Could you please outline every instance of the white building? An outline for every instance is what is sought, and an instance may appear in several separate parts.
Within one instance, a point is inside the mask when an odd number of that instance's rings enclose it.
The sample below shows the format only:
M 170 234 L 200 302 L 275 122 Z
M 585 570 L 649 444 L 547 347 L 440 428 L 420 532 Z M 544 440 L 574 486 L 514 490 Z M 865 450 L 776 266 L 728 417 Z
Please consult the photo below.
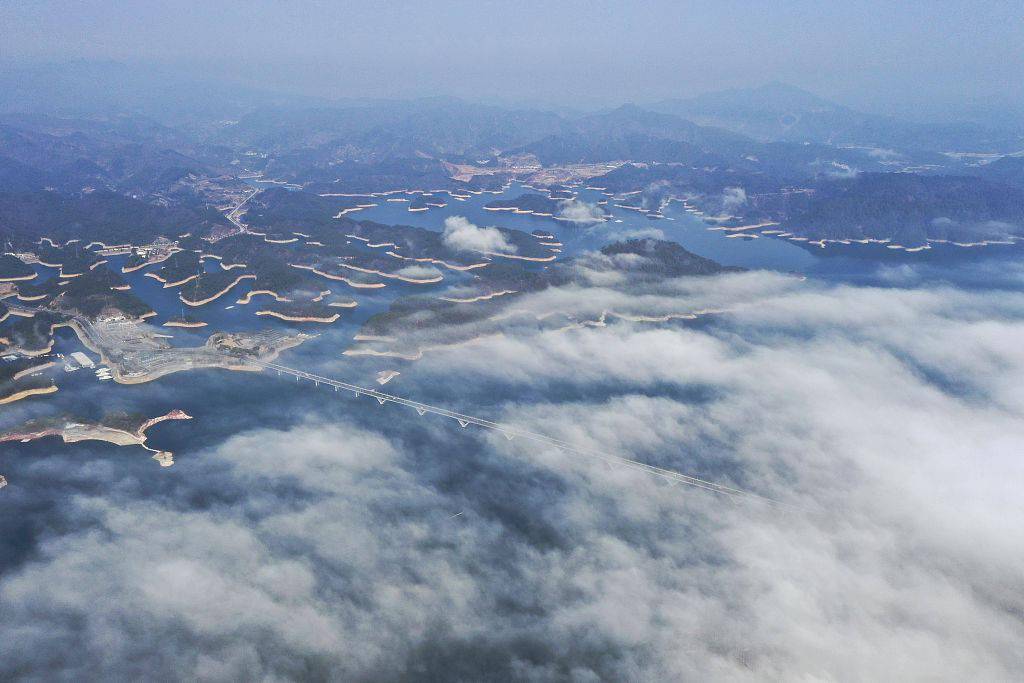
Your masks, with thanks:
M 94 363 L 87 355 L 80 351 L 76 351 L 71 354 L 72 359 L 76 361 L 81 367 L 90 368 L 94 367 Z

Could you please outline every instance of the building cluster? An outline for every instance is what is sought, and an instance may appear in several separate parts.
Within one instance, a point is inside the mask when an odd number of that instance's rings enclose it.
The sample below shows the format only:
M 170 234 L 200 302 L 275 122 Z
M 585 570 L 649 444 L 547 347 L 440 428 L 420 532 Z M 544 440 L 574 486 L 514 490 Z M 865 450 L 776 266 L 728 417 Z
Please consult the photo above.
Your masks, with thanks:
M 141 257 L 149 259 L 158 258 L 169 256 L 172 250 L 176 249 L 178 245 L 177 241 L 173 241 L 164 237 L 157 237 L 152 243 L 135 248 L 135 253 Z

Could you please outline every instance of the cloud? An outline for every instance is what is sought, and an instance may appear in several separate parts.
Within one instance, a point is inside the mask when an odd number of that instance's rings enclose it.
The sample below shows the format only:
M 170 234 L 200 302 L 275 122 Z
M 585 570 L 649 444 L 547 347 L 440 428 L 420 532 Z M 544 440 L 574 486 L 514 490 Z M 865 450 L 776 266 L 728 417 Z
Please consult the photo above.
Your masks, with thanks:
M 445 245 L 452 249 L 483 252 L 513 253 L 518 250 L 514 245 L 509 243 L 501 231 L 493 227 L 480 228 L 464 217 L 458 216 L 452 216 L 445 219 L 443 237 Z
M 550 333 L 523 342 L 505 336 L 459 352 L 457 366 L 442 354 L 424 358 L 422 371 L 447 375 L 453 384 L 472 385 L 477 374 L 523 383 L 542 376 L 547 387 L 575 396 L 592 395 L 597 386 L 617 386 L 621 398 L 516 407 L 503 419 L 595 449 L 642 454 L 644 460 L 675 468 L 716 467 L 707 454 L 717 452 L 728 472 L 738 461 L 746 472 L 737 482 L 816 509 L 809 517 L 731 516 L 704 541 L 720 545 L 730 571 L 683 570 L 681 585 L 706 597 L 710 617 L 688 627 L 708 630 L 696 639 L 701 655 L 714 659 L 716 646 L 732 652 L 738 669 L 715 677 L 772 677 L 794 679 L 812 672 L 827 677 L 878 678 L 891 666 L 912 678 L 949 677 L 979 665 L 998 680 L 1020 660 L 1011 644 L 1021 633 L 1022 582 L 1013 569 L 1014 547 L 1022 539 L 1006 537 L 1006 520 L 1024 521 L 1024 508 L 1006 481 L 1020 481 L 1024 468 L 1013 444 L 1024 438 L 1024 394 L 1019 388 L 1024 372 L 1024 311 L 1020 295 L 969 294 L 954 290 L 819 289 L 772 294 L 769 281 L 764 295 L 726 314 L 711 333 L 627 325 Z M 578 477 L 578 487 L 613 487 L 613 477 L 589 462 L 569 461 L 554 452 L 543 463 Z M 711 400 L 681 402 L 647 394 L 657 385 L 706 390 Z M 615 497 L 625 508 L 645 514 L 628 491 L 639 483 L 628 479 Z M 680 641 L 694 634 L 664 612 Z M 668 591 L 661 596 L 667 602 L 685 600 Z M 617 607 L 635 614 L 640 605 Z
M 726 187 L 722 193 L 722 205 L 724 210 L 729 211 L 735 210 L 746 204 L 747 200 L 747 196 L 745 190 L 740 187 Z
M 559 287 L 517 298 L 515 306 L 527 315 L 560 310 L 580 321 L 606 310 L 650 313 L 711 307 L 725 312 L 694 323 L 635 323 L 621 317 L 561 331 L 511 324 L 478 343 L 435 352 L 401 369 L 408 395 L 561 438 L 587 449 L 602 450 L 726 482 L 798 505 L 796 512 L 725 501 L 695 489 L 661 486 L 648 477 L 523 439 L 515 440 L 368 399 L 312 397 L 281 414 L 300 389 L 261 375 L 229 378 L 251 388 L 231 400 L 267 411 L 260 387 L 276 393 L 275 410 L 207 446 L 184 447 L 157 492 L 135 491 L 112 470 L 98 473 L 83 450 L 53 466 L 47 485 L 71 487 L 55 494 L 55 519 L 30 557 L 0 578 L 0 677 L 32 674 L 95 678 L 346 679 L 449 678 L 661 680 L 959 679 L 1010 680 L 1020 671 L 1024 581 L 1020 578 L 1024 420 L 1024 295 L 1012 291 L 826 286 L 763 272 L 657 282 L 641 292 L 609 286 Z M 196 430 L 221 410 L 197 414 Z
M 860 173 L 858 169 L 848 164 L 833 160 L 826 162 L 817 162 L 814 166 L 824 167 L 823 174 L 831 178 L 842 179 L 854 178 Z
M 644 209 L 650 211 L 657 211 L 661 209 L 664 204 L 669 198 L 673 189 L 672 183 L 666 180 L 659 180 L 646 185 L 641 195 L 641 204 Z
M 903 158 L 903 155 L 894 150 L 886 148 L 870 148 L 867 152 L 870 157 L 886 161 L 889 161 Z
M 607 220 L 605 213 L 597 204 L 576 200 L 566 200 L 561 202 L 557 218 L 567 221 L 577 223 L 595 223 Z
M 437 268 L 429 265 L 413 264 L 415 265 L 406 266 L 396 271 L 396 274 L 404 277 L 424 279 L 435 278 L 442 275 L 441 271 Z
M 930 223 L 933 230 L 928 232 L 930 237 L 970 243 L 979 240 L 988 240 L 1011 241 L 1017 236 L 1021 234 L 1021 226 L 1009 222 L 993 220 L 985 221 L 962 221 L 943 216 L 932 219 Z
M 611 231 L 608 238 L 611 241 L 615 241 L 639 239 L 646 239 L 665 240 L 665 234 L 662 230 L 655 228 L 637 228 L 618 231 Z
M 356 428 L 305 424 L 289 431 L 257 430 L 235 437 L 209 455 L 231 467 L 230 489 L 252 485 L 254 495 L 237 509 L 211 513 L 183 510 L 140 499 L 124 505 L 82 496 L 70 501 L 71 512 L 103 532 L 56 538 L 43 549 L 40 563 L 0 585 L 0 599 L 12 609 L 8 626 L 62 647 L 46 653 L 29 648 L 9 631 L 0 645 L 9 672 L 30 662 L 91 677 L 114 666 L 124 673 L 143 660 L 150 675 L 189 679 L 211 671 L 224 678 L 300 677 L 303 666 L 342 674 L 389 668 L 387 651 L 399 652 L 408 638 L 422 637 L 434 614 L 454 613 L 469 626 L 476 617 L 462 606 L 469 583 L 438 554 L 436 564 L 418 551 L 416 538 L 426 532 L 424 512 L 442 526 L 450 513 L 440 498 L 415 484 L 397 465 L 398 453 L 385 438 Z M 372 509 L 379 505 L 398 505 L 411 516 L 396 526 L 385 522 Z M 77 615 L 78 625 L 50 623 L 43 633 L 31 630 L 61 615 Z M 409 571 L 423 572 L 431 587 L 409 580 Z M 133 633 L 131 647 L 115 635 Z M 445 534 L 457 533 L 459 527 L 438 526 Z M 260 494 L 261 487 L 278 488 L 278 494 Z

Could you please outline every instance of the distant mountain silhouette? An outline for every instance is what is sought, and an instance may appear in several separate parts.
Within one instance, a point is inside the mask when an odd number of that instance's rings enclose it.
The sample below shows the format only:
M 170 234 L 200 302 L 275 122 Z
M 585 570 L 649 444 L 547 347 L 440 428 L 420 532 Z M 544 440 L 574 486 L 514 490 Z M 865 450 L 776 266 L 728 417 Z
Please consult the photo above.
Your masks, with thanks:
M 692 98 L 666 100 L 650 105 L 651 110 L 678 115 L 702 125 L 721 127 L 763 141 L 813 142 L 930 151 L 977 151 L 1012 152 L 1024 147 L 1024 123 L 1011 127 L 988 127 L 973 123 L 924 124 L 857 111 L 796 87 L 780 83 L 774 83 L 754 88 L 734 89 L 700 95 Z

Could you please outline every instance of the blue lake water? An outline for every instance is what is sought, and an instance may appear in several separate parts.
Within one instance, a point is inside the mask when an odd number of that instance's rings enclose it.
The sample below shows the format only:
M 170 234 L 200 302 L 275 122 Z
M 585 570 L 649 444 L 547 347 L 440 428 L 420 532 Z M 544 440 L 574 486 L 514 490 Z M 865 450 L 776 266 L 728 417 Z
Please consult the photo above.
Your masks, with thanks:
M 822 249 L 771 237 L 748 240 L 726 237 L 674 202 L 664 209 L 665 219 L 653 220 L 637 212 L 608 206 L 612 219 L 595 225 L 577 225 L 529 215 L 487 211 L 482 206 L 499 197 L 488 192 L 462 201 L 449 199 L 446 207 L 410 213 L 407 202 L 389 202 L 376 197 L 377 206 L 350 215 L 353 219 L 410 225 L 441 231 L 448 216 L 463 216 L 481 226 L 495 225 L 530 232 L 537 230 L 553 234 L 563 243 L 563 258 L 598 248 L 613 241 L 636 236 L 657 236 L 678 242 L 691 251 L 729 265 L 802 273 L 811 279 L 882 286 L 901 286 L 940 282 L 972 288 L 1024 289 L 1024 267 L 1018 247 L 989 247 L 970 249 L 942 247 L 911 254 L 873 246 L 855 245 Z M 213 331 L 249 331 L 275 327 L 316 334 L 317 338 L 285 353 L 285 362 L 300 367 L 328 369 L 355 382 L 372 382 L 375 371 L 394 363 L 377 358 L 345 357 L 341 355 L 366 319 L 387 309 L 396 298 L 412 294 L 439 293 L 467 276 L 442 270 L 446 280 L 438 284 L 418 285 L 389 281 L 383 290 L 356 290 L 340 282 L 323 280 L 323 288 L 358 302 L 356 309 L 338 309 L 342 317 L 334 324 L 292 323 L 256 315 L 259 299 L 245 306 L 235 303 L 253 287 L 251 281 L 243 281 L 219 299 L 197 309 L 186 306 L 178 298 L 179 288 L 167 288 L 146 274 L 158 265 L 124 275 L 135 293 L 159 314 L 148 321 L 169 336 L 169 343 L 179 346 L 201 346 Z M 75 398 L 97 390 L 105 399 L 92 407 L 101 410 L 154 396 L 149 385 L 127 387 L 98 382 L 91 372 L 64 373 L 59 367 L 52 372 L 62 389 L 57 399 L 45 399 L 48 405 L 80 405 Z M 209 326 L 197 329 L 163 328 L 164 321 L 184 314 L 204 320 Z M 72 331 L 58 330 L 55 352 L 66 354 L 82 348 Z M 178 396 L 185 395 L 195 373 L 182 373 L 159 380 L 160 387 L 179 387 Z M 532 190 L 515 183 L 501 194 L 501 198 L 513 198 Z M 582 190 L 578 198 L 592 203 L 604 198 L 598 191 Z M 250 376 L 217 372 L 218 376 L 231 375 L 231 383 L 253 381 Z M 111 257 L 106 267 L 120 271 L 125 257 Z M 42 278 L 53 277 L 54 269 L 35 266 Z M 220 267 L 211 260 L 206 267 Z
M 638 212 L 606 205 L 610 218 L 604 223 L 581 225 L 531 215 L 487 211 L 483 205 L 498 198 L 509 199 L 538 191 L 514 183 L 499 195 L 484 193 L 462 200 L 447 198 L 448 206 L 410 213 L 409 203 L 373 198 L 377 206 L 349 215 L 353 219 L 417 226 L 441 232 L 446 218 L 460 215 L 479 225 L 552 233 L 563 245 L 562 257 L 566 258 L 627 237 L 653 236 L 676 241 L 691 251 L 727 265 L 801 273 L 812 279 L 882 286 L 901 286 L 937 282 L 972 288 L 1024 288 L 1022 248 L 994 246 L 969 249 L 940 245 L 924 252 L 908 253 L 874 245 L 831 246 L 823 249 L 768 236 L 752 239 L 730 238 L 684 210 L 680 202 L 671 202 L 664 210 L 664 219 L 651 219 Z M 207 321 L 207 328 L 160 328 L 174 346 L 202 345 L 213 331 L 241 332 L 277 327 L 321 335 L 319 338 L 287 353 L 289 357 L 312 362 L 326 354 L 336 359 L 367 318 L 386 310 L 396 298 L 412 294 L 437 293 L 468 278 L 443 268 L 444 282 L 422 286 L 388 280 L 386 288 L 374 290 L 354 289 L 340 282 L 323 279 L 323 289 L 358 302 L 356 309 L 338 309 L 342 317 L 334 324 L 292 323 L 255 315 L 260 305 L 258 298 L 246 306 L 235 303 L 254 286 L 245 280 L 216 301 L 195 309 L 180 302 L 178 288 L 166 288 L 145 273 L 158 269 L 158 265 L 123 275 L 135 293 L 159 314 L 148 322 L 159 327 L 170 318 L 186 315 Z M 66 329 L 59 336 L 57 351 L 73 351 L 78 343 Z M 580 190 L 578 200 L 595 203 L 606 198 L 596 190 Z M 106 267 L 119 272 L 126 257 L 111 257 Z M 42 279 L 53 277 L 55 269 L 35 266 Z M 358 367 L 368 363 L 347 358 L 345 362 Z M 215 260 L 205 262 L 208 269 L 220 267 Z
M 372 199 L 378 205 L 349 215 L 352 219 L 417 226 L 441 232 L 446 218 L 460 215 L 481 226 L 495 225 L 528 232 L 541 231 L 553 234 L 563 245 L 562 257 L 569 257 L 629 237 L 654 236 L 678 242 L 691 251 L 726 265 L 794 272 L 818 279 L 885 286 L 941 282 L 976 288 L 1022 288 L 1021 247 L 995 246 L 968 249 L 942 245 L 923 252 L 911 253 L 887 249 L 881 245 L 831 245 L 824 249 L 768 236 L 752 239 L 730 238 L 722 231 L 712 230 L 702 219 L 685 211 L 680 202 L 669 202 L 661 219 L 651 219 L 638 212 L 607 205 L 603 209 L 611 215 L 608 221 L 591 225 L 574 224 L 531 215 L 487 211 L 483 206 L 494 199 L 509 199 L 537 191 L 515 182 L 500 194 L 482 193 L 463 200 L 447 198 L 448 206 L 410 213 L 409 202 L 389 201 L 380 196 Z M 313 323 L 291 323 L 254 315 L 260 300 L 242 306 L 235 302 L 253 288 L 252 281 L 243 281 L 220 299 L 195 309 L 179 301 L 179 288 L 167 288 L 146 274 L 158 265 L 123 275 L 136 293 L 159 314 L 148 322 L 161 327 L 169 318 L 187 315 L 207 321 L 207 328 L 164 328 L 173 345 L 201 345 L 214 329 L 238 333 L 274 326 L 351 338 L 367 318 L 388 308 L 396 298 L 417 293 L 436 293 L 468 277 L 442 269 L 445 280 L 437 284 L 417 285 L 390 281 L 380 290 L 356 290 L 340 282 L 323 280 L 323 289 L 358 302 L 356 309 L 339 309 L 342 319 L 329 326 Z M 606 198 L 599 191 L 580 189 L 578 200 L 595 203 Z M 119 272 L 126 257 L 111 257 L 106 267 Z M 51 278 L 56 270 L 36 265 L 41 278 Z M 304 346 L 303 355 L 314 352 L 318 343 Z M 220 267 L 215 260 L 205 262 L 208 269 Z
M 176 466 L 161 470 L 145 450 L 92 442 L 60 444 L 55 438 L 0 447 L 0 471 L 13 483 L 0 499 L 0 571 L 15 566 L 30 554 L 34 536 L 48 533 L 38 507 L 59 504 L 71 494 L 104 495 L 110 485 L 137 490 L 140 496 L 178 500 L 195 507 L 233 503 L 209 491 L 196 495 L 189 482 L 218 475 L 207 462 L 207 449 L 244 431 L 260 428 L 287 429 L 320 420 L 371 426 L 384 430 L 414 458 L 420 458 L 433 438 L 444 448 L 434 464 L 474 460 L 472 467 L 495 466 L 473 437 L 473 430 L 438 430 L 436 419 L 410 417 L 408 409 L 277 377 L 271 373 L 247 373 L 216 370 L 177 373 L 140 386 L 100 382 L 89 369 L 66 374 L 60 366 L 49 372 L 61 389 L 56 393 L 0 407 L 0 430 L 34 417 L 63 414 L 93 420 L 121 410 L 154 417 L 179 408 L 196 417 L 189 422 L 168 421 L 149 432 L 151 446 L 175 451 Z M 1020 249 L 1000 247 L 971 249 L 941 248 L 914 254 L 861 245 L 821 250 L 766 236 L 755 240 L 729 239 L 674 203 L 665 210 L 665 220 L 651 220 L 636 212 L 612 208 L 613 221 L 592 226 L 576 226 L 541 217 L 484 211 L 483 206 L 496 195 L 483 194 L 424 212 L 409 213 L 407 203 L 385 202 L 350 217 L 442 230 L 445 218 L 461 214 L 479 225 L 551 232 L 564 244 L 565 257 L 626 237 L 657 232 L 696 253 L 729 265 L 799 272 L 811 279 L 888 286 L 943 282 L 978 288 L 1024 288 Z M 177 288 L 166 288 L 144 273 L 154 267 L 125 275 L 134 292 L 159 312 L 150 322 L 169 335 L 174 345 L 201 345 L 214 330 L 239 331 L 275 327 L 320 334 L 319 338 L 284 353 L 282 362 L 369 387 L 379 369 L 397 369 L 403 374 L 385 387 L 387 391 L 477 415 L 498 419 L 507 400 L 603 399 L 599 390 L 580 398 L 565 386 L 479 386 L 418 381 L 415 365 L 391 359 L 341 356 L 363 321 L 408 293 L 438 293 L 454 279 L 427 286 L 391 283 L 382 290 L 352 290 L 342 283 L 324 280 L 324 289 L 358 300 L 359 308 L 341 310 L 342 319 L 333 324 L 291 323 L 255 316 L 258 304 L 235 304 L 252 286 L 247 280 L 210 305 L 192 309 L 180 303 Z M 159 327 L 165 320 L 183 313 L 207 320 L 210 326 L 195 330 Z M 730 464 L 726 453 L 713 459 L 685 465 L 712 478 Z M 60 329 L 54 351 L 65 354 L 83 349 L 72 331 Z M 458 486 L 458 465 L 451 468 L 456 483 L 445 483 L 443 470 L 420 472 L 418 462 L 409 468 L 446 485 Z M 513 185 L 502 195 L 510 199 L 530 190 Z M 600 193 L 583 191 L 580 199 L 597 202 Z M 124 258 L 111 258 L 108 267 L 119 271 Z M 54 270 L 38 266 L 41 275 L 52 278 Z M 693 324 L 715 326 L 709 317 Z M 679 388 L 665 387 L 668 396 Z M 607 387 L 609 397 L 619 389 Z
M 814 278 L 884 286 L 907 283 L 910 269 L 914 281 L 944 281 L 970 287 L 1015 286 L 1016 278 L 1001 282 L 990 277 L 991 270 L 1021 262 L 1024 250 L 1021 246 L 990 246 L 978 248 L 962 248 L 946 245 L 934 245 L 932 249 L 912 253 L 889 249 L 882 245 L 830 245 L 824 249 L 769 236 L 754 239 L 730 238 L 722 231 L 714 230 L 699 217 L 685 211 L 680 202 L 672 202 L 664 209 L 664 219 L 651 219 L 638 212 L 609 205 L 603 207 L 611 216 L 608 222 L 589 225 L 576 225 L 531 215 L 487 211 L 482 206 L 496 199 L 513 199 L 525 193 L 540 194 L 536 190 L 514 183 L 501 194 L 483 193 L 462 201 L 450 199 L 446 207 L 433 207 L 424 212 L 410 212 L 406 202 L 388 202 L 383 198 L 372 198 L 379 205 L 348 215 L 355 220 L 372 220 L 387 224 L 402 224 L 441 230 L 447 216 L 462 216 L 481 226 L 498 226 L 526 231 L 541 230 L 555 235 L 564 244 L 563 255 L 568 256 L 621 239 L 637 236 L 659 236 L 679 243 L 692 252 L 730 266 L 795 272 Z M 582 189 L 578 194 L 578 200 L 595 203 L 607 197 L 598 191 Z

